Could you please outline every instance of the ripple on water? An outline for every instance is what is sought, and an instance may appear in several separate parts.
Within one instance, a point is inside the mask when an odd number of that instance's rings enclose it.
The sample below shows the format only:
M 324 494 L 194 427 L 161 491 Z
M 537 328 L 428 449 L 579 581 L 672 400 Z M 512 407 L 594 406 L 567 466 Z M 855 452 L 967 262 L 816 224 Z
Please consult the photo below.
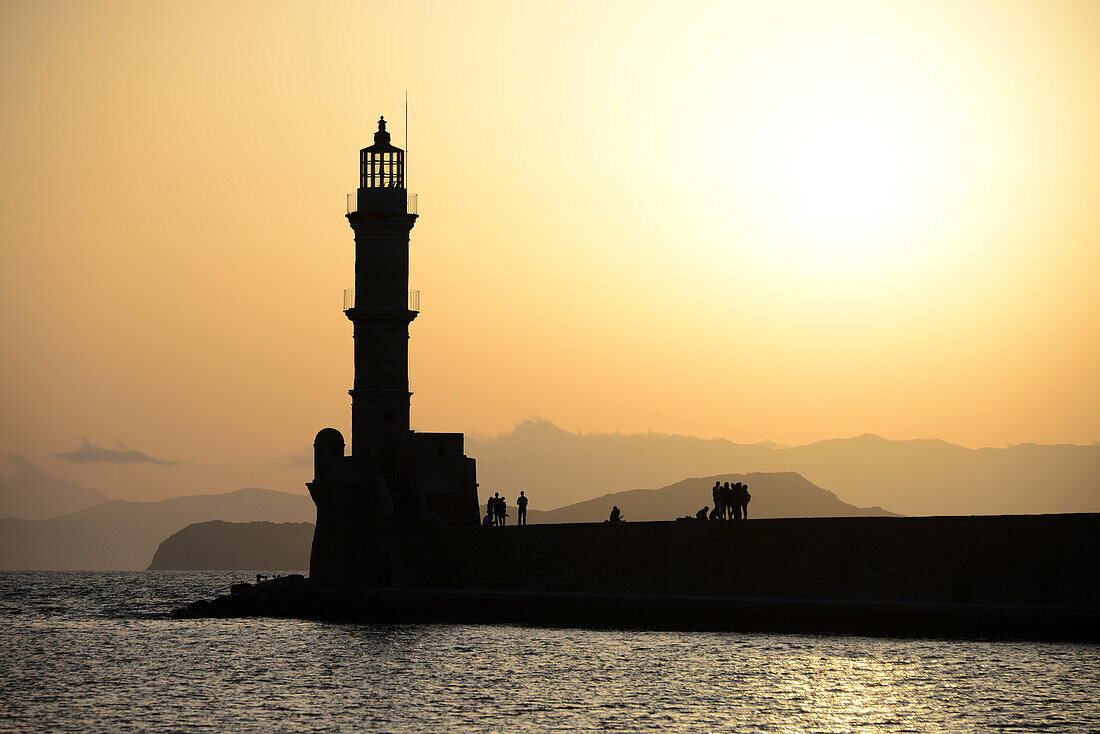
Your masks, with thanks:
M 469 625 L 339 625 L 290 620 L 171 620 L 166 611 L 194 598 L 221 593 L 248 574 L 150 572 L 110 574 L 0 573 L 0 599 L 6 622 L 0 626 L 0 730 L 99 731 L 211 731 L 272 729 L 317 732 L 357 730 L 487 732 L 491 731 L 924 732 L 1019 731 L 1079 732 L 1100 729 L 1100 648 L 1085 645 L 914 640 L 740 634 L 571 630 Z

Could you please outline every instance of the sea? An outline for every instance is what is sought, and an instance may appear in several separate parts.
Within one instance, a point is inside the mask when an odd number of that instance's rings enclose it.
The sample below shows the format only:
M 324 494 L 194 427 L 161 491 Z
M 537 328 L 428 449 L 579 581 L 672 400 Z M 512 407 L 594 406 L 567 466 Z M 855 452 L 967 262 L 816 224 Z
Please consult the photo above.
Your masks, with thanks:
M 190 601 L 226 593 L 231 583 L 255 579 L 249 572 L 0 572 L 0 731 L 113 732 L 846 732 L 1100 732 L 1100 646 L 1080 644 L 662 631 L 565 629 L 499 625 L 393 625 L 339 624 L 280 619 L 174 620 L 169 611 Z

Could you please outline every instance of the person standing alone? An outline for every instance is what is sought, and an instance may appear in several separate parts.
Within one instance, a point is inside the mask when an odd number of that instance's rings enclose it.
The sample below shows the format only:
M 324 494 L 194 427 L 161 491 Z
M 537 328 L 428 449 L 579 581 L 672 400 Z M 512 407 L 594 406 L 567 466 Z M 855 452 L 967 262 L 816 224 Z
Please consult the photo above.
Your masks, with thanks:
M 518 511 L 517 512 L 517 525 L 526 525 L 527 521 L 526 517 L 528 500 L 523 491 L 521 490 L 516 502 Z

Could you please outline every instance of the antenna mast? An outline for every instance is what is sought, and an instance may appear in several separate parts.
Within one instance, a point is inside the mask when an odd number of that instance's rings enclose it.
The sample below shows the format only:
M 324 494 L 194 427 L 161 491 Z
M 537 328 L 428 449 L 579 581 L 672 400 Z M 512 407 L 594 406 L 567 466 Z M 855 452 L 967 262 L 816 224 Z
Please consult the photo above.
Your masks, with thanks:
M 407 90 L 405 90 L 405 153 L 406 157 L 405 164 L 405 174 L 406 188 L 408 185 L 407 169 L 408 151 L 408 99 Z

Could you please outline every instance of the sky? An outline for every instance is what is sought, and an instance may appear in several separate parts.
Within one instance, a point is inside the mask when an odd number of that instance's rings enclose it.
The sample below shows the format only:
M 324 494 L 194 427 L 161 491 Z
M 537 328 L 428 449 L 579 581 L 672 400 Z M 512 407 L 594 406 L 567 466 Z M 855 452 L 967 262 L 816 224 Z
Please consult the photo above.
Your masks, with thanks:
M 357 186 L 358 156 L 384 113 L 396 144 L 408 148 L 408 189 L 419 196 L 419 219 L 412 233 L 410 286 L 422 292 L 409 350 L 413 427 L 493 435 L 532 415 L 579 431 L 656 431 L 795 444 L 870 432 L 896 439 L 935 437 L 970 447 L 1095 441 L 1100 432 L 1100 2 L 475 2 L 434 3 L 8 2 L 0 3 L 0 453 L 19 453 L 55 473 L 120 498 L 146 499 L 255 486 L 304 492 L 312 436 L 325 425 L 350 433 L 351 325 L 341 312 L 342 290 L 353 285 L 353 248 L 344 197 Z

